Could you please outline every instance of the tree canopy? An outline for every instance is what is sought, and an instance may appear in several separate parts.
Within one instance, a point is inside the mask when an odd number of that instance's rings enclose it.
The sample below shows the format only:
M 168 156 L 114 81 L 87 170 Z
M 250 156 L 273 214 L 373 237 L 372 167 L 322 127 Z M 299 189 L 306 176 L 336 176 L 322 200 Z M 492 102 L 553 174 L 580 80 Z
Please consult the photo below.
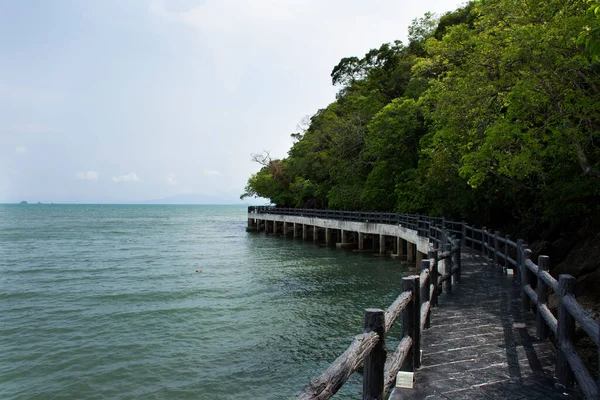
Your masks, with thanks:
M 600 3 L 594 0 L 477 0 L 438 18 L 431 13 L 414 20 L 409 30 L 409 43 L 405 45 L 398 41 L 371 50 L 361 58 L 353 56 L 342 59 L 331 73 L 332 83 L 339 87 L 338 99 L 312 116 L 305 131 L 292 135 L 297 139 L 284 160 L 269 160 L 250 178 L 243 196 L 264 196 L 278 206 L 416 212 L 487 223 L 509 219 L 553 222 L 572 219 L 597 211 L 600 203 L 600 43 Z

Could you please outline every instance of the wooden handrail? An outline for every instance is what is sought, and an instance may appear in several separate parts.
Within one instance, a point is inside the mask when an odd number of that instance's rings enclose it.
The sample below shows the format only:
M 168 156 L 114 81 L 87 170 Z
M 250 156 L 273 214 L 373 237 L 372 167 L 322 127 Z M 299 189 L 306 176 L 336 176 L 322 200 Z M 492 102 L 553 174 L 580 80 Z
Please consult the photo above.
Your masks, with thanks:
M 437 288 L 451 276 L 460 272 L 460 265 L 452 265 L 452 256 L 460 256 L 460 241 L 455 240 L 449 250 L 445 252 L 434 251 L 429 253 L 434 257 L 422 261 L 420 274 L 403 278 L 403 291 L 385 311 L 381 311 L 383 318 L 383 331 L 376 337 L 368 335 L 374 332 L 367 332 L 357 336 L 346 351 L 334 361 L 324 373 L 309 384 L 299 398 L 303 400 L 314 399 L 325 400 L 334 395 L 361 363 L 365 362 L 365 371 L 363 381 L 363 394 L 369 398 L 377 398 L 372 393 L 377 393 L 380 386 L 382 395 L 386 395 L 394 384 L 397 372 L 401 369 L 413 371 L 420 366 L 420 340 L 421 332 L 429 327 L 431 308 L 436 305 Z M 382 349 L 379 343 L 387 334 L 400 314 L 402 318 L 402 338 L 396 350 L 383 365 L 383 373 L 380 383 L 377 374 L 367 373 L 366 363 L 369 362 L 369 371 L 376 369 L 371 358 L 377 348 Z M 440 281 L 437 271 L 439 261 L 450 266 L 444 276 L 446 278 Z M 374 359 L 381 359 L 380 355 Z
M 351 344 L 344 353 L 337 358 L 318 378 L 312 380 L 298 399 L 305 400 L 313 399 L 326 400 L 333 396 L 373 351 L 376 347 L 380 339 L 380 335 L 375 334 L 375 332 L 367 332 L 356 336 Z M 404 290 L 397 298 L 383 313 L 383 329 L 384 335 L 388 333 L 397 317 L 402 313 L 411 305 L 415 298 L 415 291 Z M 397 361 L 401 364 L 405 359 L 409 349 L 401 349 L 400 353 L 395 355 Z M 382 376 L 382 384 L 384 381 L 383 376 L 389 375 L 394 368 L 389 365 Z M 411 336 L 406 336 L 402 339 L 410 338 L 410 342 L 404 340 L 404 344 L 409 343 L 411 347 L 414 342 Z M 420 279 L 413 277 L 409 277 L 413 280 L 417 281 Z M 394 373 L 394 380 L 398 370 L 397 368 Z
M 599 393 L 597 384 L 591 376 L 585 366 L 579 355 L 574 348 L 573 343 L 569 341 L 565 341 L 560 344 L 560 352 L 564 354 L 570 368 L 587 399 L 596 400 L 599 398 Z
M 387 334 L 391 328 L 393 324 L 397 318 L 412 299 L 412 292 L 404 292 L 385 310 L 385 333 Z
M 355 336 L 354 340 L 347 350 L 343 353 L 317 378 L 311 381 L 299 398 L 301 400 L 325 400 L 331 398 L 347 380 L 360 366 L 366 357 L 375 347 L 379 341 L 379 337 L 376 332 L 369 332 Z
M 544 283 L 548 286 L 556 293 L 558 292 L 558 281 L 551 276 L 547 271 L 541 271 L 537 265 L 533 263 L 530 259 L 525 259 L 525 266 L 532 272 L 537 276 L 544 281 Z
M 600 346 L 600 341 L 598 327 L 598 322 L 593 318 L 593 314 L 587 311 L 580 305 L 572 294 L 567 294 L 560 300 L 568 312 L 583 329 L 594 342 L 596 346 Z
M 384 373 L 384 382 L 383 399 L 387 395 L 389 391 L 395 384 L 397 373 L 405 361 L 412 346 L 413 342 L 411 336 L 405 336 L 400 342 L 396 350 L 388 359 L 385 364 Z

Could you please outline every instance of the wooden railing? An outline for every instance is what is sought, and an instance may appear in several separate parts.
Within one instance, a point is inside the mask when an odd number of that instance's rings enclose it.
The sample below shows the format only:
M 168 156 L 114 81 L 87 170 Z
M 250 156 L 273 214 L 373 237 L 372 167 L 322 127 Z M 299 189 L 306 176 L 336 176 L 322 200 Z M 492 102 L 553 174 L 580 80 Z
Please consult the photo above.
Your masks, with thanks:
M 378 223 L 401 225 L 413 230 L 423 231 L 428 228 L 430 224 L 442 225 L 443 218 L 419 215 L 391 213 L 344 211 L 317 209 L 281 208 L 266 206 L 248 206 L 248 212 L 255 212 L 259 214 L 269 214 L 299 216 L 313 218 L 330 219 L 348 221 Z
M 585 366 L 574 345 L 575 328 L 577 322 L 598 348 L 599 367 L 600 365 L 600 324 L 594 318 L 593 313 L 584 309 L 575 297 L 575 277 L 562 273 L 557 280 L 548 273 L 550 262 L 549 257 L 544 255 L 539 256 L 537 266 L 531 259 L 531 251 L 522 239 L 513 242 L 507 234 L 503 238 L 498 231 L 492 233 L 484 228 L 477 229 L 464 224 L 462 240 L 469 247 L 477 246 L 487 258 L 506 269 L 513 269 L 517 275 L 521 289 L 521 300 L 523 312 L 533 311 L 536 316 L 536 337 L 541 340 L 547 339 L 552 331 L 556 342 L 557 356 L 555 375 L 559 385 L 570 389 L 576 380 L 587 399 L 598 399 L 600 390 L 600 371 L 596 380 Z M 548 294 L 552 291 L 557 297 L 557 316 L 553 314 L 548 307 Z
M 584 309 L 575 297 L 575 277 L 563 273 L 557 280 L 548 273 L 550 261 L 548 256 L 539 256 L 537 266 L 531 259 L 531 251 L 522 239 L 513 241 L 509 235 L 502 236 L 499 231 L 491 232 L 485 228 L 477 228 L 462 222 L 448 221 L 444 218 L 407 214 L 338 211 L 332 210 L 298 209 L 267 207 L 248 207 L 248 213 L 289 215 L 319 218 L 400 225 L 417 231 L 419 236 L 427 237 L 436 249 L 428 254 L 429 259 L 423 261 L 421 275 L 403 278 L 403 292 L 388 310 L 368 310 L 365 319 L 365 333 L 356 337 L 351 346 L 318 378 L 312 381 L 300 398 L 305 399 L 329 399 L 365 359 L 365 370 L 363 388 L 363 398 L 376 398 L 368 388 L 375 387 L 379 388 L 381 379 L 379 373 L 367 374 L 366 359 L 378 365 L 375 370 L 381 369 L 381 357 L 369 358 L 378 344 L 382 344 L 386 334 L 398 315 L 402 314 L 402 339 L 396 351 L 385 364 L 385 382 L 381 393 L 386 393 L 393 384 L 398 370 L 413 370 L 419 366 L 415 356 L 420 348 L 420 331 L 429 326 L 430 307 L 437 304 L 438 285 L 442 285 L 445 292 L 452 292 L 452 283 L 460 281 L 460 251 L 461 246 L 480 252 L 495 265 L 514 272 L 520 285 L 523 311 L 533 311 L 536 316 L 536 336 L 541 340 L 547 339 L 551 331 L 556 341 L 557 357 L 555 374 L 559 385 L 570 388 L 576 380 L 587 399 L 599 399 L 600 387 L 600 325 L 591 312 Z M 576 323 L 592 340 L 598 348 L 598 378 L 594 378 L 575 349 L 574 340 Z M 551 290 L 558 298 L 557 316 L 548 309 L 548 295 Z M 437 269 L 441 261 L 444 273 L 440 274 Z M 377 320 L 383 311 L 382 322 L 368 322 Z M 422 296 L 415 294 L 417 285 Z M 428 293 L 422 291 L 430 286 Z M 380 323 L 385 329 L 378 328 Z M 421 298 L 430 300 L 421 302 Z M 421 329 L 414 328 L 421 325 Z
M 430 326 L 431 307 L 437 305 L 437 298 L 441 290 L 451 292 L 452 276 L 460 278 L 460 241 L 455 239 L 445 252 L 434 250 L 429 252 L 429 259 L 421 261 L 421 274 L 402 278 L 402 292 L 398 297 L 386 310 L 378 309 L 365 309 L 364 332 L 356 336 L 348 348 L 317 378 L 311 381 L 299 398 L 303 400 L 315 399 L 324 400 L 333 396 L 359 367 L 363 364 L 363 399 L 371 399 L 384 398 L 395 384 L 398 371 L 414 372 L 420 365 L 420 339 L 422 331 Z M 386 336 L 399 316 L 401 316 L 401 340 L 393 354 L 387 355 L 384 346 Z

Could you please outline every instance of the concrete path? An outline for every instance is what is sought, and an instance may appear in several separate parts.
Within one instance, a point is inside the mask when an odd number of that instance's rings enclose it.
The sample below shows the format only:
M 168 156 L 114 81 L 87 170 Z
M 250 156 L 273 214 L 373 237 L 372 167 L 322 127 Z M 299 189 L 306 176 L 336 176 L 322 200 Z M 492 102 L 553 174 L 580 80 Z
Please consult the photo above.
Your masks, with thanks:
M 535 322 L 532 313 L 521 314 L 519 291 L 512 275 L 503 275 L 500 267 L 493 267 L 482 257 L 473 253 L 463 253 L 462 258 L 462 283 L 453 285 L 453 294 L 439 296 L 439 306 L 433 309 L 430 329 L 423 331 L 422 346 L 423 353 L 422 366 L 415 374 L 415 389 L 395 389 L 390 396 L 391 400 L 410 399 L 500 399 L 504 400 L 529 399 L 578 399 L 583 398 L 576 392 L 564 393 L 555 388 L 553 375 L 555 359 L 555 348 L 549 340 L 538 342 L 535 337 Z

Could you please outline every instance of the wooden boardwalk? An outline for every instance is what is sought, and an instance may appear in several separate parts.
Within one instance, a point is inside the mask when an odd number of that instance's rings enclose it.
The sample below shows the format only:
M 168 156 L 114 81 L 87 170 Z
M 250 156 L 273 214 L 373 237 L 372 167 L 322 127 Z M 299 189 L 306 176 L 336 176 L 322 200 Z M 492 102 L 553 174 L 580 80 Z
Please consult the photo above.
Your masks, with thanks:
M 390 396 L 391 400 L 412 399 L 501 399 L 505 400 L 528 399 L 578 399 L 583 398 L 575 391 L 566 393 L 555 388 L 554 372 L 556 351 L 549 339 L 541 342 L 535 339 L 535 321 L 531 312 L 521 313 L 519 289 L 512 275 L 504 275 L 499 267 L 490 265 L 486 258 L 468 251 L 462 254 L 462 282 L 453 286 L 453 293 L 440 295 L 438 307 L 432 309 L 431 328 L 423 331 L 421 347 L 423 351 L 422 366 L 415 374 L 415 389 L 395 389 Z

